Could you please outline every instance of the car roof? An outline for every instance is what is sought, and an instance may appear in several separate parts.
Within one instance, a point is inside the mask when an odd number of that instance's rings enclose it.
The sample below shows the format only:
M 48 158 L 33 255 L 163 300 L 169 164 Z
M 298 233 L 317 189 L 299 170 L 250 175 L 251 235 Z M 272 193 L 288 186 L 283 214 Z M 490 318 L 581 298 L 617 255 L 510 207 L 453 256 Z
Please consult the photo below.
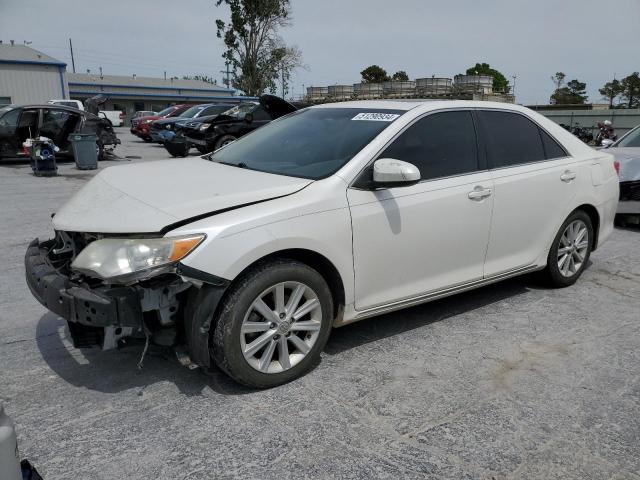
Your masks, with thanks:
M 397 100 L 371 100 L 349 101 L 316 105 L 310 108 L 359 108 L 408 111 L 420 107 L 429 107 L 424 110 L 433 110 L 441 108 L 488 108 L 510 110 L 523 112 L 529 110 L 524 107 L 514 104 L 499 102 L 464 100 L 447 100 L 425 99 L 401 99 Z
M 69 111 L 86 115 L 91 115 L 96 116 L 89 112 L 72 107 L 56 104 L 27 104 L 25 105 L 10 105 L 11 109 L 23 108 L 37 108 L 56 109 Z

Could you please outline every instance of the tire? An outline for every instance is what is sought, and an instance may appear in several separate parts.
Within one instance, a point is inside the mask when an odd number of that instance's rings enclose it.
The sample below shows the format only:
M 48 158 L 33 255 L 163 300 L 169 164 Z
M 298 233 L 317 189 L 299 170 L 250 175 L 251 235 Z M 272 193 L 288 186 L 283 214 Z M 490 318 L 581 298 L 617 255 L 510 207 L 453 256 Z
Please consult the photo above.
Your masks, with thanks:
M 152 141 L 153 140 L 149 137 L 141 137 L 144 142 L 147 143 L 151 143 Z
M 222 136 L 216 140 L 214 150 L 217 150 L 230 143 L 236 140 L 237 139 L 235 136 L 231 135 L 224 135 Z
M 289 382 L 301 376 L 315 366 L 330 334 L 333 318 L 333 300 L 327 283 L 319 273 L 305 264 L 293 260 L 279 259 L 259 264 L 245 273 L 234 283 L 221 303 L 212 336 L 212 359 L 222 370 L 239 383 L 255 388 L 269 388 Z M 289 311 L 302 312 L 301 306 L 313 305 L 313 309 L 295 320 L 276 304 L 276 289 L 282 288 L 282 306 L 294 301 L 297 305 Z M 259 298 L 263 301 L 262 305 L 266 305 L 269 318 L 259 313 L 254 306 Z M 300 287 L 302 297 L 294 295 Z M 286 355 L 281 355 L 284 347 Z M 280 310 L 279 316 L 274 310 Z
M 561 288 L 573 285 L 581 275 L 588 263 L 595 239 L 593 226 L 590 217 L 582 210 L 575 210 L 563 223 L 554 239 L 548 255 L 546 268 L 542 272 L 542 277 L 546 284 L 552 287 Z M 583 228 L 586 229 L 586 239 L 580 236 Z M 559 250 L 570 248 L 568 253 Z M 568 227 L 574 228 L 572 233 Z M 575 227 L 579 227 L 576 234 Z M 577 248 L 583 244 L 584 248 Z
M 210 152 L 210 149 L 206 148 L 208 147 L 198 145 L 197 147 L 196 145 L 197 150 L 203 155 L 204 155 Z
M 177 143 L 165 142 L 164 145 L 165 149 L 174 157 L 187 157 L 189 153 L 189 148 L 186 143 Z

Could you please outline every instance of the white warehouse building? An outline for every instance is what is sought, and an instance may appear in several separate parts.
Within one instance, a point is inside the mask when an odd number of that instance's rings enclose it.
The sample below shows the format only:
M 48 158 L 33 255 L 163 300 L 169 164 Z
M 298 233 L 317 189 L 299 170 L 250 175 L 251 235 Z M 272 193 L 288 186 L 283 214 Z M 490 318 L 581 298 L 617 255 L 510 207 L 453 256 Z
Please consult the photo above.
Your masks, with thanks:
M 66 78 L 66 64 L 41 52 L 22 45 L 0 43 L 0 105 L 9 104 L 46 103 L 49 99 L 68 98 L 69 94 Z

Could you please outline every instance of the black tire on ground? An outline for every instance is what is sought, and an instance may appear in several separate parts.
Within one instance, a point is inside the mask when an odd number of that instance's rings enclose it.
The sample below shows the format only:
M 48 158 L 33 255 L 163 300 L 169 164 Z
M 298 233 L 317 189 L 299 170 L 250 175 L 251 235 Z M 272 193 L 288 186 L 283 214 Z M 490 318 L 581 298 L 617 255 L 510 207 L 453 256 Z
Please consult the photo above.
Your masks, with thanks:
M 306 265 L 297 261 L 285 259 L 276 259 L 256 265 L 236 280 L 227 293 L 220 306 L 212 330 L 211 354 L 214 362 L 233 379 L 240 383 L 253 388 L 269 388 L 289 382 L 301 376 L 316 365 L 330 334 L 333 320 L 333 300 L 327 283 L 317 271 Z M 246 313 L 255 299 L 268 288 L 285 281 L 294 281 L 303 283 L 308 286 L 316 293 L 322 309 L 321 327 L 316 342 L 304 358 L 292 367 L 279 373 L 263 373 L 253 368 L 243 356 L 241 344 L 241 327 Z
M 185 143 L 177 143 L 165 142 L 164 145 L 167 151 L 174 157 L 184 157 L 188 156 L 190 147 Z
M 147 143 L 151 143 L 152 141 L 153 140 L 149 137 L 140 137 L 144 140 L 143 141 Z
M 235 136 L 231 135 L 224 135 L 222 136 L 216 140 L 214 150 L 216 150 L 224 146 L 229 143 L 233 142 L 237 139 Z
M 546 268 L 541 273 L 541 277 L 545 284 L 551 287 L 558 288 L 566 287 L 574 284 L 582 274 L 588 263 L 595 239 L 593 225 L 590 217 L 584 210 L 576 210 L 567 218 L 560 228 L 554 239 L 548 255 Z M 588 242 L 586 253 L 580 267 L 575 273 L 570 276 L 566 276 L 561 273 L 558 263 L 558 251 L 561 246 L 561 239 L 568 226 L 577 220 L 582 221 L 587 228 Z
M 210 152 L 210 149 L 204 146 L 202 146 L 198 145 L 197 147 L 196 145 L 197 150 L 203 155 L 204 155 Z

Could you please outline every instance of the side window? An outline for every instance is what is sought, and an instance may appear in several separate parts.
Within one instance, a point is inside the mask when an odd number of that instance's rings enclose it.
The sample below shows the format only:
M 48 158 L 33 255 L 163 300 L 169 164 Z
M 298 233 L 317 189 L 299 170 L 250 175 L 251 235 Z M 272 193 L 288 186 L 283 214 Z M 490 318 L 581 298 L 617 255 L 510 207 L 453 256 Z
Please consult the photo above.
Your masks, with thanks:
M 471 113 L 466 111 L 453 111 L 429 115 L 419 120 L 402 133 L 378 158 L 392 158 L 409 162 L 415 165 L 420 170 L 422 180 L 432 179 L 478 171 L 477 144 L 475 130 Z
M 0 126 L 8 128 L 13 128 L 17 127 L 18 123 L 18 119 L 20 115 L 20 109 L 15 109 L 10 111 L 0 118 Z
M 490 168 L 496 168 L 507 167 L 539 161 L 546 159 L 542 141 L 538 126 L 521 114 L 497 111 L 479 111 L 478 115 L 483 125 L 483 132 L 486 144 Z
M 271 120 L 271 116 L 260 106 L 256 108 L 251 112 L 255 121 L 269 121 Z
M 553 159 L 567 157 L 568 155 L 566 151 L 559 145 L 557 141 L 553 139 L 550 135 L 543 130 L 539 129 L 542 140 L 545 153 L 546 159 Z

